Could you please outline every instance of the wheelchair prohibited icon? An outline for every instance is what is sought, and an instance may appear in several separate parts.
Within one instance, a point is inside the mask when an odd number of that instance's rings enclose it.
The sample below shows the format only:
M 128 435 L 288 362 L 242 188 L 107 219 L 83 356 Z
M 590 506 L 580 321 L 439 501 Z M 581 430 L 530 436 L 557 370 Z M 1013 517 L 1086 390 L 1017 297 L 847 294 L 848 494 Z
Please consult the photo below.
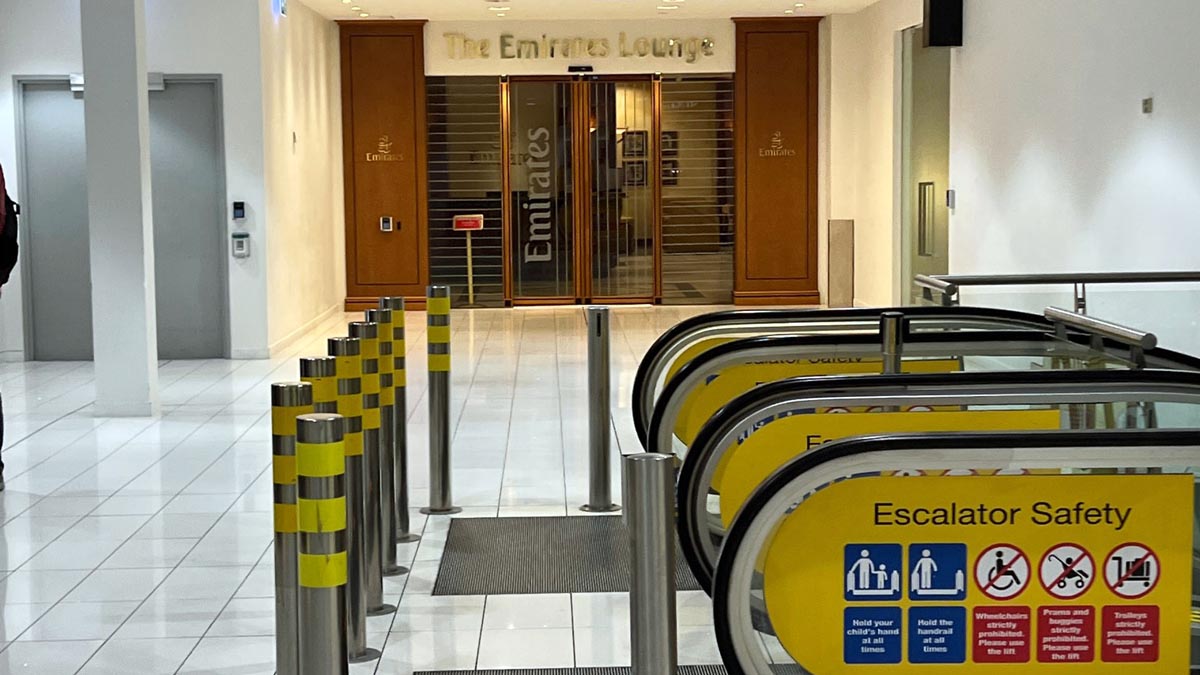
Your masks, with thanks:
M 1030 580 L 1030 564 L 1028 556 L 1020 549 L 1012 545 L 1004 544 L 996 544 L 985 549 L 976 560 L 975 569 L 975 580 L 981 591 L 988 597 L 995 600 L 1008 600 L 1014 598 L 1024 591 Z
M 1039 567 L 1041 584 L 1049 594 L 1059 599 L 1071 599 L 1080 596 L 1090 588 L 1095 578 L 1095 563 L 1090 553 L 1080 546 L 1068 543 L 1064 543 L 1049 549 L 1043 557 Z

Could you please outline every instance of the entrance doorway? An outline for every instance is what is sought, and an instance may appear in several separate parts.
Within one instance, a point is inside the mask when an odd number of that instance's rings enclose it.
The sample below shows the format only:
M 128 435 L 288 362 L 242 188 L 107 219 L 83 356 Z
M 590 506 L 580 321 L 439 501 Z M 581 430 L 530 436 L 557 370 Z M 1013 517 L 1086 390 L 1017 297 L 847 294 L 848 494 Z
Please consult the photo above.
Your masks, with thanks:
M 655 117 L 655 89 L 650 79 L 596 79 L 588 81 L 535 78 L 513 80 L 509 87 L 509 196 L 512 228 L 510 260 L 511 295 L 515 304 L 576 302 L 598 300 L 609 302 L 652 302 L 656 296 L 657 262 L 656 252 L 658 183 L 652 173 L 658 165 Z
M 456 306 L 498 306 L 597 302 L 612 303 L 716 304 L 732 301 L 734 188 L 733 85 L 729 75 L 625 76 L 575 77 L 427 77 L 430 275 L 433 282 L 452 286 Z M 454 215 L 481 214 L 485 228 L 466 234 L 453 230 Z
M 222 146 L 217 81 L 182 78 L 167 81 L 164 90 L 151 92 L 149 99 L 158 343 L 160 359 L 222 358 L 227 351 L 224 226 L 225 221 Z M 90 263 L 84 139 L 84 103 L 65 80 L 21 81 L 24 218 L 22 228 L 27 357 L 32 360 L 89 360 L 93 358 Z

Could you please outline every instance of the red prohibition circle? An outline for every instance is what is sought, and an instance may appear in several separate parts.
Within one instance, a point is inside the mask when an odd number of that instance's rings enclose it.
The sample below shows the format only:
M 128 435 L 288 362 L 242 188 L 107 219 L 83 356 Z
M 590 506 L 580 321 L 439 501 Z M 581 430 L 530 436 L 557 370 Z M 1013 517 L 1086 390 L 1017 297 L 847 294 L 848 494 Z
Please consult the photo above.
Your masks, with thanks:
M 1063 542 L 1050 547 L 1042 557 L 1038 565 L 1037 571 L 1039 582 L 1047 593 L 1056 598 L 1066 600 L 1078 598 L 1088 592 L 1094 583 L 1097 573 L 1104 574 L 1104 569 L 1098 571 L 1094 556 L 1083 546 L 1073 542 Z M 1042 578 L 1041 569 L 1053 551 L 1065 546 L 1069 546 L 1083 551 L 1083 555 L 1092 562 L 1092 574 L 1087 583 L 1079 593 L 1069 596 L 1060 596 L 1051 588 L 1069 576 L 1065 573 L 1055 582 L 1048 586 Z
M 1016 550 L 1026 561 L 1029 570 L 1029 574 L 1034 574 L 1031 558 L 1026 554 L 1024 550 L 1017 546 L 1012 544 L 993 544 L 985 549 L 978 555 L 972 568 L 972 577 L 976 585 L 984 595 L 993 600 L 1000 601 L 1008 601 L 1013 600 L 1021 595 L 1027 590 L 1030 585 L 1030 579 L 1026 580 L 1022 588 L 1015 594 L 1008 596 L 998 596 L 991 593 L 980 583 L 976 575 L 980 562 L 997 548 L 1008 548 Z
M 1114 547 L 1105 558 L 1104 569 L 1104 580 L 1106 585 L 1113 594 L 1123 599 L 1137 599 L 1145 596 L 1155 589 L 1161 577 L 1161 561 L 1158 555 L 1149 546 L 1139 542 L 1127 542 Z M 1152 583 L 1141 592 L 1135 595 L 1126 595 L 1117 591 L 1114 585 L 1109 583 L 1107 571 L 1113 556 L 1118 550 L 1130 546 L 1137 546 L 1143 548 L 1149 553 L 1149 557 L 1153 559 L 1158 570 Z

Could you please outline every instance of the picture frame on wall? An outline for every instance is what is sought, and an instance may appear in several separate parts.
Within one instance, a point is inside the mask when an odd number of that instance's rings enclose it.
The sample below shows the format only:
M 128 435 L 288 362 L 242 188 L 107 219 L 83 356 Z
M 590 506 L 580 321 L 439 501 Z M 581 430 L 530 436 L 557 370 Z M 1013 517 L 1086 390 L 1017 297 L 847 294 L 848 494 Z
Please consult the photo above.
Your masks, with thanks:
M 645 157 L 647 154 L 647 132 L 644 130 L 634 130 L 632 131 L 626 131 L 623 136 L 622 153 L 622 157 Z
M 662 186 L 678 186 L 680 171 L 678 159 L 665 159 L 661 161 L 662 175 Z
M 663 131 L 661 134 L 661 152 L 663 157 L 674 157 L 678 156 L 678 151 L 679 131 Z
M 642 187 L 646 185 L 646 180 L 647 162 L 644 160 L 634 160 L 624 162 L 624 187 Z

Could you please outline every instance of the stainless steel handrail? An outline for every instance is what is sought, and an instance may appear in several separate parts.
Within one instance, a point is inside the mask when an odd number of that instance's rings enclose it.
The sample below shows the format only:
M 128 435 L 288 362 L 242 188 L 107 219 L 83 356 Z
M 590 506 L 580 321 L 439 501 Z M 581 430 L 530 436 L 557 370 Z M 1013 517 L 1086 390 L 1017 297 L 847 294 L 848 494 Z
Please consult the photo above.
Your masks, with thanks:
M 675 426 L 687 395 L 709 377 L 730 366 L 775 358 L 804 358 L 810 356 L 827 356 L 831 354 L 830 346 L 825 344 L 804 346 L 786 344 L 750 347 L 709 359 L 702 367 L 677 375 L 680 380 L 672 395 L 655 402 L 655 409 L 661 408 L 662 414 L 656 437 L 649 428 L 646 451 L 675 455 L 674 441 Z M 1036 341 L 1020 342 L 1008 340 L 999 342 L 978 342 L 967 345 L 969 349 L 956 351 L 958 355 L 985 355 L 989 356 L 1038 354 L 1043 356 L 1082 357 L 1094 353 L 1091 347 L 1070 342 L 1054 342 Z M 946 356 L 947 344 L 912 342 L 905 345 L 905 355 L 909 357 L 931 357 Z M 879 354 L 880 346 L 871 344 L 840 345 L 836 349 L 836 356 L 855 356 L 872 357 Z
M 878 332 L 880 315 L 887 310 L 880 308 L 877 313 L 854 318 L 831 318 L 819 309 L 811 312 L 811 319 L 780 321 L 771 311 L 730 312 L 713 318 L 711 322 L 695 326 L 673 337 L 671 342 L 651 356 L 646 366 L 645 386 L 634 394 L 640 398 L 633 404 L 638 406 L 643 420 L 648 422 L 670 367 L 680 355 L 690 347 L 706 339 L 722 337 L 738 337 L 862 331 Z M 989 316 L 983 313 L 973 316 L 963 310 L 963 314 L 947 315 L 924 315 L 905 312 L 911 330 L 950 328 L 966 330 L 993 330 L 1007 328 L 1027 328 L 1031 330 L 1047 330 L 1047 326 L 1038 324 L 1036 315 L 1026 315 L 1030 319 L 1023 324 L 1015 311 L 1011 317 Z
M 1156 348 L 1158 341 L 1155 334 L 1143 331 L 1105 320 L 1057 307 L 1047 307 L 1044 311 L 1044 315 L 1048 320 L 1078 329 L 1084 332 L 1095 334 L 1126 344 L 1148 350 Z
M 941 305 L 948 306 L 956 305 L 961 287 L 968 286 L 1062 285 L 1071 285 L 1075 287 L 1075 298 L 1076 310 L 1086 311 L 1086 284 L 1200 283 L 1200 271 L 1166 271 L 1161 272 L 1070 273 L 1015 274 L 1005 275 L 917 275 L 914 279 L 914 285 L 922 289 L 924 298 L 933 302 L 935 292 L 941 296 Z

